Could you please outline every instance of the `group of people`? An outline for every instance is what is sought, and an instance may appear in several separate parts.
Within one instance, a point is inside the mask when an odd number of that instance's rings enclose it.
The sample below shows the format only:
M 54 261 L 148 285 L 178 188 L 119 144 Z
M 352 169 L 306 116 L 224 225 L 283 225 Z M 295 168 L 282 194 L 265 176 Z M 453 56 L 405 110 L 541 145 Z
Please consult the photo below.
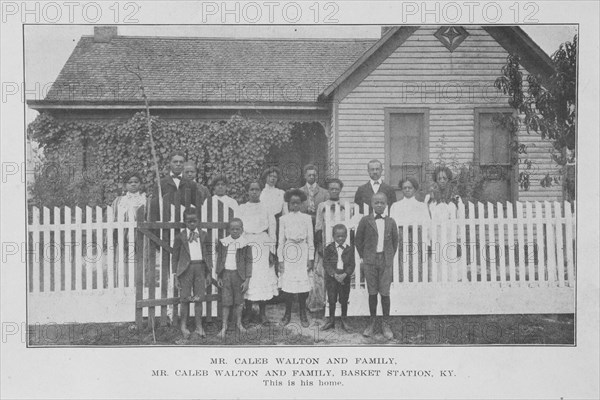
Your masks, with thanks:
M 284 191 L 276 187 L 281 174 L 275 166 L 265 170 L 260 178 L 246 182 L 248 201 L 240 205 L 227 194 L 228 178 L 220 174 L 212 179 L 209 189 L 196 182 L 196 168 L 180 151 L 170 154 L 169 174 L 161 179 L 162 197 L 187 190 L 191 204 L 200 204 L 212 195 L 234 210 L 234 218 L 228 222 L 228 236 L 218 241 L 215 249 L 200 225 L 196 209 L 188 208 L 184 213 L 185 228 L 175 238 L 172 261 L 181 300 L 181 331 L 185 339 L 191 335 L 187 327 L 190 303 L 195 305 L 195 335 L 206 336 L 202 324 L 202 303 L 208 287 L 213 283 L 222 289 L 223 323 L 220 335 L 225 336 L 230 318 L 234 314 L 235 327 L 242 332 L 253 317 L 260 324 L 270 323 L 266 310 L 269 303 L 277 296 L 285 302 L 285 312 L 280 323 L 286 325 L 291 322 L 293 301 L 298 301 L 299 322 L 304 328 L 309 326 L 308 311 L 322 310 L 328 302 L 329 316 L 322 329 L 331 329 L 336 327 L 336 305 L 340 303 L 341 315 L 338 324 L 343 330 L 352 330 L 347 317 L 350 283 L 355 267 L 355 247 L 360 257 L 359 263 L 366 279 L 371 320 L 362 334 L 372 336 L 379 320 L 384 338 L 392 339 L 393 335 L 388 318 L 390 314 L 390 292 L 393 258 L 398 248 L 398 226 L 407 223 L 418 223 L 431 218 L 438 206 L 444 202 L 438 195 L 428 204 L 416 200 L 415 194 L 419 188 L 417 180 L 409 177 L 400 182 L 403 198 L 396 202 L 396 191 L 381 180 L 383 170 L 381 161 L 373 160 L 368 163 L 369 182 L 357 189 L 354 200 L 360 211 L 358 215 L 354 245 L 346 244 L 351 221 L 336 224 L 329 233 L 325 233 L 327 215 L 336 221 L 335 212 L 345 212 L 339 198 L 344 185 L 337 177 L 326 181 L 326 189 L 318 185 L 318 169 L 310 164 L 303 168 L 305 186 Z M 141 176 L 132 173 L 124 180 L 125 194 L 117 198 L 113 204 L 115 215 L 121 214 L 126 218 L 135 218 L 136 210 L 147 202 L 145 195 L 140 192 Z M 437 192 L 447 195 L 451 173 L 448 168 L 441 168 L 433 174 Z M 378 295 L 381 300 L 382 318 L 377 317 Z M 370 205 L 372 212 L 365 216 L 364 204 Z M 216 266 L 216 281 L 212 277 L 212 265 Z M 258 315 L 253 312 L 254 305 L 258 305 Z

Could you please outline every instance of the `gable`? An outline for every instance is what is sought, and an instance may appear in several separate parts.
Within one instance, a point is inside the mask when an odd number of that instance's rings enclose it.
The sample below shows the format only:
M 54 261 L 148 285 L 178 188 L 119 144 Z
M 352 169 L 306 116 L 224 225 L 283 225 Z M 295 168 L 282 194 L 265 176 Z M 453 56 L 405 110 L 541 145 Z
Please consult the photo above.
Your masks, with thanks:
M 426 40 L 421 43 L 427 45 L 443 46 L 452 59 L 458 62 L 461 57 L 477 56 L 473 54 L 467 54 L 461 47 L 472 42 L 473 38 L 469 39 L 468 31 L 484 31 L 495 43 L 505 51 L 505 57 L 510 53 L 515 53 L 520 56 L 523 67 L 530 73 L 540 75 L 542 79 L 552 74 L 553 66 L 550 58 L 520 27 L 494 26 L 476 26 L 456 27 L 455 31 L 466 31 L 467 36 L 459 38 L 455 48 L 450 48 L 445 37 L 439 34 L 439 27 L 428 26 L 418 27 L 403 26 L 394 28 L 393 32 L 387 32 L 373 47 L 371 52 L 364 55 L 348 69 L 333 83 L 322 92 L 319 98 L 323 100 L 330 99 L 335 95 L 335 101 L 339 102 L 343 99 L 400 47 L 404 45 L 418 31 L 435 29 L 433 35 L 437 40 L 437 44 L 430 40 Z M 416 45 L 409 49 L 415 53 L 414 58 L 422 53 L 420 46 Z

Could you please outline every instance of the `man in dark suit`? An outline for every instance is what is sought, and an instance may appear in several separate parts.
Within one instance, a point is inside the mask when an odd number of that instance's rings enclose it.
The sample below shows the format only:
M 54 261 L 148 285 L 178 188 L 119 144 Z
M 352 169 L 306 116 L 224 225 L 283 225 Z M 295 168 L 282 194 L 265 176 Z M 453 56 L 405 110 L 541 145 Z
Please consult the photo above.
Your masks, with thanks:
M 181 151 L 173 151 L 169 157 L 169 173 L 160 180 L 163 203 L 170 204 L 175 204 L 175 196 L 179 196 L 180 204 L 185 207 L 192 205 L 197 207 L 196 200 L 198 190 L 196 183 L 186 178 L 183 174 L 185 159 L 185 154 Z M 158 197 L 158 188 L 156 185 L 153 189 L 152 214 L 156 221 L 160 213 Z M 163 215 L 163 220 L 168 220 L 170 208 L 167 207 L 166 215 Z
M 385 193 L 387 200 L 387 206 L 389 207 L 396 202 L 396 193 L 392 187 L 382 181 L 381 177 L 383 170 L 382 163 L 378 160 L 375 159 L 368 162 L 368 172 L 371 180 L 358 188 L 354 198 L 354 202 L 359 205 L 360 212 L 364 214 L 364 204 L 370 205 L 373 194 L 378 193 Z
M 183 168 L 183 174 L 182 172 L 183 179 L 185 179 L 196 184 L 197 188 L 196 199 L 199 203 L 195 206 L 198 206 L 202 204 L 211 196 L 210 191 L 207 187 L 198 182 L 197 177 L 197 170 L 196 166 L 193 161 L 185 161 Z
M 300 210 L 302 213 L 306 213 L 310 215 L 313 223 L 313 227 L 315 226 L 316 214 L 320 203 L 324 202 L 329 198 L 329 194 L 327 190 L 319 186 L 317 182 L 318 178 L 318 172 L 316 166 L 312 164 L 308 164 L 303 168 L 306 184 L 300 188 L 307 196 L 307 200 L 302 203 Z
M 381 296 L 383 319 L 381 325 L 384 337 L 389 340 L 393 338 L 393 333 L 389 325 L 390 305 L 390 287 L 392 280 L 393 262 L 398 246 L 398 229 L 394 220 L 390 217 L 383 215 L 386 205 L 386 196 L 382 193 L 377 193 L 373 195 L 371 203 L 374 213 L 362 218 L 357 229 L 355 239 L 355 245 L 362 262 L 361 268 L 364 272 L 369 298 L 369 307 L 371 318 L 370 323 L 364 332 L 363 336 L 372 336 L 376 320 L 377 300 L 377 294 Z

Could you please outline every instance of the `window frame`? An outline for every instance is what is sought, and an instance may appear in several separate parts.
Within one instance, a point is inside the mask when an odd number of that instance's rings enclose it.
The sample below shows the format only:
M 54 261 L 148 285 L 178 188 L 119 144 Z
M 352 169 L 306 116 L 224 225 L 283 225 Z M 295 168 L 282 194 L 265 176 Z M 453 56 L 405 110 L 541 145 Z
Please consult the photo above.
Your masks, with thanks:
M 499 113 L 506 114 L 512 114 L 513 116 L 517 116 L 517 111 L 510 107 L 474 107 L 474 125 L 473 129 L 474 133 L 474 152 L 473 163 L 481 172 L 481 166 L 480 137 L 481 133 L 480 128 L 480 114 L 495 114 Z M 509 164 L 496 164 L 501 165 L 508 166 L 509 170 L 510 184 L 509 183 L 510 195 L 508 201 L 513 202 L 518 201 L 519 197 L 518 176 L 519 167 L 518 163 L 513 167 L 511 161 L 512 157 L 510 145 L 509 148 Z
M 391 172 L 393 166 L 391 162 L 391 114 L 423 114 L 423 133 L 421 139 L 421 164 L 418 166 L 421 167 L 421 179 L 422 183 L 425 183 L 426 175 L 425 169 L 429 162 L 429 126 L 430 122 L 429 118 L 430 112 L 430 108 L 426 107 L 414 108 L 392 107 L 384 107 L 384 124 L 385 138 L 384 136 L 385 160 L 384 167 L 387 173 L 385 174 L 387 183 L 395 189 L 399 189 L 398 182 L 391 182 Z

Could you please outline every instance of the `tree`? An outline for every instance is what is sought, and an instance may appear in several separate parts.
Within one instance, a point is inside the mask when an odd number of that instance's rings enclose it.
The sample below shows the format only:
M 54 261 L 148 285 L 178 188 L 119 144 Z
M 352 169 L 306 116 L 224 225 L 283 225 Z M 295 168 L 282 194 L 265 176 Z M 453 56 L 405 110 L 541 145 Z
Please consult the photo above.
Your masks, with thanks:
M 496 79 L 495 86 L 505 94 L 509 95 L 509 105 L 518 111 L 519 116 L 507 116 L 501 123 L 506 126 L 512 126 L 516 133 L 521 126 L 525 126 L 528 133 L 534 132 L 541 135 L 542 139 L 551 141 L 553 145 L 552 158 L 560 167 L 560 175 L 553 178 L 549 172 L 540 182 L 542 186 L 547 187 L 556 184 L 562 184 L 566 199 L 575 199 L 575 180 L 574 167 L 576 160 L 576 126 L 577 106 L 576 102 L 577 54 L 577 44 L 578 38 L 576 34 L 571 42 L 563 43 L 551 57 L 554 67 L 554 73 L 545 79 L 535 75 L 528 75 L 526 79 L 527 87 L 525 91 L 519 56 L 514 54 L 508 56 L 506 65 L 502 69 L 502 76 Z

